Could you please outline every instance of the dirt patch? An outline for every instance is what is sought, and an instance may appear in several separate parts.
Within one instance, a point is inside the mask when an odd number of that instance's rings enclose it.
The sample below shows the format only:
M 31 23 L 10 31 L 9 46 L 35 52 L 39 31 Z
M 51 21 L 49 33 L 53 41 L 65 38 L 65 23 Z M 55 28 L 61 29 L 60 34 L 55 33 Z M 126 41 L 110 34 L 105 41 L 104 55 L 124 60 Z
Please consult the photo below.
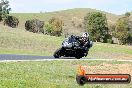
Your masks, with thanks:
M 132 76 L 132 64 L 113 64 L 115 65 L 111 64 L 103 63 L 97 66 L 85 66 L 84 68 L 86 69 L 86 73 L 91 74 L 131 74 Z
M 117 56 L 116 59 L 120 59 L 131 60 L 132 59 L 132 55 L 119 55 L 121 56 Z
M 90 53 L 89 57 L 90 56 L 96 58 L 106 59 L 110 59 L 121 60 L 132 60 L 132 55 L 128 54 L 114 53 L 110 53 L 104 52 L 106 53 L 102 52 L 98 52 L 94 53 Z

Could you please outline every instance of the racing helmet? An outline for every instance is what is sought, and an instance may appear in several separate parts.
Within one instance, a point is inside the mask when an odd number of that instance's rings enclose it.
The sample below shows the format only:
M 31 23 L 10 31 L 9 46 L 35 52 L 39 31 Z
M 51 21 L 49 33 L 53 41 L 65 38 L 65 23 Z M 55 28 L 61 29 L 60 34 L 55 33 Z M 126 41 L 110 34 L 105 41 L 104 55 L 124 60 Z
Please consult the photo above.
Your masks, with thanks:
M 82 34 L 81 38 L 81 42 L 84 43 L 88 41 L 89 39 L 89 34 L 86 32 Z
M 82 34 L 82 37 L 84 37 L 88 38 L 89 36 L 90 35 L 86 32 Z

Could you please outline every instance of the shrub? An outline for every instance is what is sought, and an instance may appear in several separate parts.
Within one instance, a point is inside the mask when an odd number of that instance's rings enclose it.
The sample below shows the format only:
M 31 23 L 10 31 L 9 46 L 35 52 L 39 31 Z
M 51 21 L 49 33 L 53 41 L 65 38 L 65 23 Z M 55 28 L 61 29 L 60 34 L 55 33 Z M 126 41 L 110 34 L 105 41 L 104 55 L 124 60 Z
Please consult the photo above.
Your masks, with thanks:
M 45 34 L 51 35 L 53 31 L 52 25 L 48 24 L 46 24 L 45 27 Z
M 63 24 L 62 20 L 58 18 L 52 17 L 46 25 L 45 28 L 47 29 L 45 29 L 48 35 L 49 34 L 55 36 L 61 36 Z
M 113 44 L 113 40 L 111 39 L 107 39 L 107 43 Z
M 112 36 L 110 34 L 106 34 L 105 37 L 104 37 L 102 42 L 105 43 L 110 43 L 109 40 L 112 40 Z
M 19 22 L 18 18 L 17 18 L 13 16 L 7 16 L 7 17 L 4 21 L 4 25 L 8 25 L 9 27 L 16 28 L 18 26 Z
M 37 19 L 32 19 L 34 20 L 27 20 L 25 24 L 25 29 L 28 31 L 35 33 L 44 33 L 43 27 L 44 25 L 44 21 L 41 21 Z
M 117 39 L 118 37 L 119 43 L 120 44 L 122 45 L 127 43 L 127 40 L 129 35 L 130 29 L 129 22 L 129 18 L 127 17 L 121 17 L 123 18 L 119 18 L 116 23 L 115 32 L 114 34 Z

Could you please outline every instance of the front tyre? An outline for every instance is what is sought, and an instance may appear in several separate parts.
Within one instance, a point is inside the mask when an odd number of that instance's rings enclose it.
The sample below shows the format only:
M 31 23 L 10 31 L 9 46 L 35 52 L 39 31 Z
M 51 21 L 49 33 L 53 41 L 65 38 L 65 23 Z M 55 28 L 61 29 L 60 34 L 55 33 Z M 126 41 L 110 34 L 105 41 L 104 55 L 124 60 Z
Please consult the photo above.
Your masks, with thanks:
M 81 53 L 80 55 L 80 52 L 76 52 L 75 58 L 79 59 L 83 57 Z
M 61 48 L 60 48 L 55 51 L 53 56 L 56 58 L 57 58 L 61 57 L 60 52 L 61 52 Z
M 83 58 L 79 56 L 78 56 L 74 57 L 78 59 Z

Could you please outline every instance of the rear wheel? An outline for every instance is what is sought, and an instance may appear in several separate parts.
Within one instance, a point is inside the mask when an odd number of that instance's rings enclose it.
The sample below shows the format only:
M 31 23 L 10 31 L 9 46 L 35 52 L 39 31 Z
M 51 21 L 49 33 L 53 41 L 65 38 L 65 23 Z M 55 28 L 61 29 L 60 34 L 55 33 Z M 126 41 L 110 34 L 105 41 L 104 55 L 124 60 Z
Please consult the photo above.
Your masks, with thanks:
M 56 58 L 62 57 L 61 56 L 60 54 L 61 48 L 60 48 L 55 51 L 53 56 Z

